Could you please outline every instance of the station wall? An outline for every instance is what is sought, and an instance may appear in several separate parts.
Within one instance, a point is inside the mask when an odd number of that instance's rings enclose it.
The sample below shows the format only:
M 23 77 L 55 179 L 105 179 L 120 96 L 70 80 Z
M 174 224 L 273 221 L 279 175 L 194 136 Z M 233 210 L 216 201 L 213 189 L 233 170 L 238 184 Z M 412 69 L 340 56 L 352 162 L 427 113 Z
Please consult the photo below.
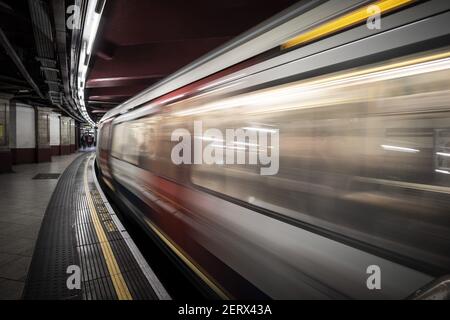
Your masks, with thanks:
M 28 105 L 16 103 L 11 106 L 10 123 L 10 146 L 13 164 L 33 163 L 35 159 L 36 138 L 35 131 L 36 128 L 35 123 L 35 111 L 33 107 Z
M 60 155 L 60 149 L 61 133 L 60 114 L 52 112 L 50 115 L 50 144 L 52 155 Z
M 18 102 L 11 100 L 13 96 L 0 93 L 0 173 L 12 172 L 12 165 L 19 164 L 51 161 L 51 156 L 74 153 L 78 149 L 77 134 L 79 127 L 72 118 L 63 116 L 52 109 L 48 107 L 38 107 Z
M 12 161 L 11 154 L 9 146 L 9 96 L 0 94 L 0 173 L 6 172 L 10 172 L 11 170 Z
M 27 149 L 36 147 L 35 126 L 35 111 L 33 107 L 25 105 L 20 105 L 16 104 L 16 143 L 15 147 L 18 149 Z
M 61 117 L 60 128 L 61 135 L 61 139 L 60 154 L 63 155 L 68 154 L 71 152 L 70 143 L 71 138 L 70 137 L 71 130 L 70 126 L 71 122 L 69 117 Z

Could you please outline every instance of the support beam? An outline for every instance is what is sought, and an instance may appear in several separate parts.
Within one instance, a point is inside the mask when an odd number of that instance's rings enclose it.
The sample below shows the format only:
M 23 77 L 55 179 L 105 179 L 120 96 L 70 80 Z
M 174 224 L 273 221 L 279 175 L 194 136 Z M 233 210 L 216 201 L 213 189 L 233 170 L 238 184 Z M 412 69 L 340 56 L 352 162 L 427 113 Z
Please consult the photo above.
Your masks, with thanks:
M 15 90 L 32 90 L 27 86 L 21 85 L 19 84 L 15 84 L 7 82 L 1 81 L 0 79 L 0 87 L 4 89 L 5 88 L 9 88 Z
M 89 111 L 94 114 L 104 114 L 108 111 L 110 110 L 104 110 L 96 109 L 94 110 Z
M 61 73 L 60 73 L 64 89 L 64 92 L 67 103 L 68 108 L 74 107 L 75 103 L 71 96 L 69 75 L 69 71 L 67 45 L 67 41 L 66 37 L 67 33 L 66 26 L 66 1 L 62 0 L 51 0 L 51 4 L 53 15 L 53 19 L 55 30 L 55 35 L 57 54 L 59 58 L 60 67 Z
M 56 60 L 47 58 L 37 57 L 35 59 L 40 62 L 48 63 L 52 64 L 56 66 L 57 63 Z
M 9 55 L 17 67 L 22 75 L 27 81 L 38 95 L 43 99 L 44 99 L 44 97 L 40 90 L 28 72 L 17 54 L 6 36 L 2 29 L 0 27 L 0 42 L 3 47 L 8 55 Z
M 115 106 L 120 104 L 121 103 L 115 102 L 100 101 L 92 100 L 88 100 L 88 104 L 101 104 Z
M 39 68 L 43 71 L 50 71 L 58 73 L 60 72 L 59 69 L 49 67 L 43 66 L 42 66 Z
M 6 4 L 4 1 L 0 1 L 0 12 L 6 13 L 9 14 L 14 14 L 14 10 L 12 9 L 10 5 Z
M 2 81 L 2 80 L 6 82 L 12 82 L 16 84 L 26 84 L 27 82 L 23 80 L 12 77 L 4 76 L 5 75 L 0 75 L 0 81 Z
M 61 86 L 62 86 L 62 83 L 60 81 L 46 80 L 45 79 L 45 83 L 50 84 Z

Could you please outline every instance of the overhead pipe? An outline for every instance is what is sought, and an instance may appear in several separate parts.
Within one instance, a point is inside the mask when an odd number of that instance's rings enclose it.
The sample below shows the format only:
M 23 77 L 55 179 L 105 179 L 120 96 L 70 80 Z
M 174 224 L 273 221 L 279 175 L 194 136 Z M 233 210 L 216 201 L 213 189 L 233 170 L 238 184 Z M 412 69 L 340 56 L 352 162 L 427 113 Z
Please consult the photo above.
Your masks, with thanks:
M 55 54 L 53 31 L 52 25 L 49 16 L 49 9 L 47 3 L 41 0 L 29 0 L 28 3 L 30 11 L 31 19 L 33 23 L 33 29 L 38 57 L 35 58 L 41 63 L 40 68 L 44 75 L 45 81 L 48 86 L 48 96 L 51 102 L 51 103 L 78 120 L 81 118 L 70 104 L 65 104 L 62 98 L 63 92 L 60 91 L 61 83 L 59 76 L 61 72 L 58 66 L 57 58 Z
M 30 85 L 36 93 L 40 98 L 44 99 L 44 96 L 37 85 L 34 81 L 29 73 L 23 64 L 21 60 L 17 54 L 6 36 L 1 27 L 0 28 L 0 42 L 7 53 L 13 61 L 21 74 Z

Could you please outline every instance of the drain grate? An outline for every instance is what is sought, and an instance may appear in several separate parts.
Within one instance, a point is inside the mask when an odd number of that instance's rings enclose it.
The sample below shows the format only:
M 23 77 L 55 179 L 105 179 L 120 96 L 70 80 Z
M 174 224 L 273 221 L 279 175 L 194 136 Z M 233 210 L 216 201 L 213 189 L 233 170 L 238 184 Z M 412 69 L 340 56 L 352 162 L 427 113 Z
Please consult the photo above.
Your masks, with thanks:
M 31 179 L 57 179 L 59 178 L 61 174 L 59 173 L 40 173 L 36 175 Z

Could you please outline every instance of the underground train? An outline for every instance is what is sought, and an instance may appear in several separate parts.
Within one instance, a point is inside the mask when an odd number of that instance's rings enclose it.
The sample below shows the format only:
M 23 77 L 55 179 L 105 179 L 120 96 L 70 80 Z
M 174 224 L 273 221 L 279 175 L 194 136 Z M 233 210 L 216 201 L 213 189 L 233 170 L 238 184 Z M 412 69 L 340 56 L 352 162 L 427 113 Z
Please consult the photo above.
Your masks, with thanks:
M 182 69 L 105 114 L 99 124 L 96 164 L 102 181 L 129 209 L 130 214 L 187 268 L 219 298 L 230 299 L 391 299 L 416 298 L 438 281 L 448 282 L 450 257 L 450 1 L 371 0 L 370 1 L 302 1 Z

